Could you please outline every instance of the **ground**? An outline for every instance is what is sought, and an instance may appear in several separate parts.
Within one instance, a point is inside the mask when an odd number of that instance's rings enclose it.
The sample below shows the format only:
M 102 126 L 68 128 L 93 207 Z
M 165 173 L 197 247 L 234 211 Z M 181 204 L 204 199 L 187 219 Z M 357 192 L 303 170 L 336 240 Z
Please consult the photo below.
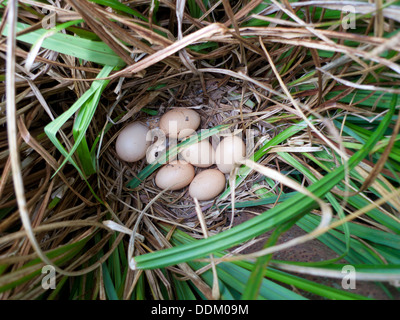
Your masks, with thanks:
M 287 261 L 298 261 L 313 262 L 331 259 L 337 257 L 336 253 L 318 240 L 310 240 L 312 241 L 284 250 L 278 252 L 273 255 L 273 259 Z M 375 299 L 380 300 L 387 300 L 388 297 L 384 290 L 374 283 L 373 282 L 357 281 L 355 289 L 347 289 L 348 291 Z M 320 283 L 334 288 L 343 289 L 341 285 L 341 279 L 324 278 L 315 276 L 302 275 L 298 275 L 312 281 Z M 278 243 L 285 242 L 306 234 L 301 228 L 295 225 L 281 237 Z M 241 213 L 235 217 L 234 224 L 235 225 L 239 224 L 251 218 L 254 215 L 247 213 Z M 263 246 L 263 242 L 258 242 L 241 252 L 244 253 L 248 253 L 260 250 Z M 395 291 L 393 287 L 389 285 L 386 285 L 396 300 L 400 299 L 400 293 Z M 307 292 L 298 291 L 309 299 L 324 299 Z M 263 237 L 269 236 L 270 232 L 260 236 Z M 338 263 L 346 263 L 346 260 L 342 260 Z

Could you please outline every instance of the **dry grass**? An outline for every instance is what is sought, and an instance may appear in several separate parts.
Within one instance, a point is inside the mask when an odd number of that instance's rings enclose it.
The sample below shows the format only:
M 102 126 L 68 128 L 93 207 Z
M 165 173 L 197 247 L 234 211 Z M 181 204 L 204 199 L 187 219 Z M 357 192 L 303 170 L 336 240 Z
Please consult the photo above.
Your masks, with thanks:
M 400 7 L 383 2 L 357 4 L 357 30 L 344 29 L 337 16 L 342 2 L 305 2 L 271 1 L 255 14 L 252 10 L 263 1 L 215 1 L 207 3 L 200 1 L 160 1 L 155 8 L 152 1 L 123 2 L 132 12 L 117 10 L 84 0 L 73 0 L 42 3 L 30 0 L 20 0 L 17 8 L 2 6 L 0 54 L 7 68 L 2 64 L 0 92 L 1 96 L 0 139 L 0 282 L 1 299 L 34 299 L 38 298 L 97 299 L 110 298 L 109 285 L 104 277 L 104 266 L 108 266 L 119 299 L 141 298 L 142 292 L 151 292 L 147 299 L 176 299 L 175 278 L 189 279 L 206 299 L 220 298 L 217 282 L 210 284 L 201 276 L 206 269 L 198 270 L 184 261 L 163 269 L 133 270 L 127 267 L 133 257 L 175 246 L 172 240 L 174 230 L 178 229 L 196 239 L 212 236 L 230 228 L 236 213 L 246 209 L 237 204 L 257 202 L 265 189 L 278 198 L 274 202 L 257 206 L 257 213 L 275 207 L 282 195 L 297 190 L 313 197 L 322 207 L 311 212 L 323 218 L 320 227 L 306 237 L 276 248 L 271 247 L 249 256 L 239 257 L 252 259 L 314 238 L 331 230 L 331 202 L 314 196 L 305 188 L 315 182 L 281 155 L 286 152 L 319 180 L 329 171 L 319 162 L 332 164 L 331 170 L 343 164 L 358 150 L 356 144 L 361 144 L 352 123 L 354 119 L 379 118 L 388 113 L 390 97 L 399 93 L 400 69 L 398 63 L 400 49 L 399 26 Z M 255 162 L 246 162 L 251 169 L 234 189 L 214 201 L 196 204 L 186 191 L 162 192 L 154 185 L 154 171 L 135 189 L 126 185 L 147 167 L 145 160 L 132 164 L 118 160 L 113 144 L 121 128 L 133 119 L 144 121 L 151 127 L 156 126 L 160 115 L 173 106 L 191 107 L 200 113 L 204 130 L 227 124 L 234 130 L 252 129 L 257 142 L 254 150 L 260 150 L 266 142 L 304 121 L 304 127 L 263 153 Z M 94 39 L 107 45 L 121 62 L 109 75 L 99 79 L 107 82 L 83 138 L 89 146 L 96 173 L 88 174 L 83 153 L 75 152 L 66 164 L 65 157 L 44 132 L 46 126 L 66 111 L 87 92 L 102 69 L 101 63 L 65 53 L 68 43 L 56 51 L 37 46 L 37 51 L 26 41 L 16 41 L 5 32 L 7 18 L 12 23 L 12 15 L 30 27 L 17 33 L 21 37 L 40 28 L 45 18 L 43 8 L 57 13 L 57 24 L 83 19 L 81 23 L 63 28 L 60 33 Z M 377 208 L 395 225 L 400 224 L 397 161 L 399 122 L 394 119 L 385 135 L 388 140 L 377 160 L 371 152 L 355 169 L 358 175 L 347 173 L 342 186 L 331 189 L 349 218 L 334 223 L 336 227 L 366 213 L 365 206 L 347 202 L 347 198 L 358 195 Z M 75 113 L 62 126 L 57 137 L 67 152 L 71 151 L 77 139 Z M 41 279 L 40 268 L 47 263 L 56 266 L 59 290 L 49 293 L 40 286 Z M 370 217 L 364 216 L 358 221 L 371 228 L 398 235 L 398 231 Z M 211 258 L 214 279 L 218 276 L 214 257 Z M 341 219 L 340 213 L 334 208 L 333 217 Z M 323 154 L 332 155 L 331 159 L 321 158 Z M 189 6 L 197 7 L 198 16 Z M 377 8 L 376 15 L 367 14 Z M 281 174 L 274 177 L 269 170 Z

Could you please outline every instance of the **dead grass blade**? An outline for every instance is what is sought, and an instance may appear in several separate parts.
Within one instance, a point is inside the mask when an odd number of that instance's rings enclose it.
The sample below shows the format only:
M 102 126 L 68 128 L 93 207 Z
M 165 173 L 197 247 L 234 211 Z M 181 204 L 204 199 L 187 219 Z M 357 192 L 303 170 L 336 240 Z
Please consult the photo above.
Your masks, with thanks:
M 226 32 L 227 29 L 223 27 L 223 25 L 215 23 L 201 29 L 185 37 L 181 40 L 177 41 L 173 44 L 168 47 L 157 52 L 146 58 L 111 75 L 109 78 L 114 78 L 131 74 L 139 72 L 156 63 L 166 58 L 182 49 L 191 44 L 199 41 L 204 38 L 210 37 L 214 34 Z
M 129 65 L 131 65 L 134 61 L 122 46 L 107 31 L 109 31 L 113 34 L 114 32 L 118 32 L 118 34 L 124 34 L 125 32 L 118 25 L 114 23 L 109 21 L 105 16 L 95 9 L 97 6 L 96 4 L 85 1 L 79 0 L 68 0 L 68 1 L 80 15 L 90 27 L 103 41 Z
M 18 128 L 20 132 L 21 136 L 27 144 L 33 148 L 39 154 L 40 154 L 43 159 L 45 159 L 48 164 L 56 171 L 58 170 L 59 164 L 49 153 L 46 149 L 42 147 L 40 143 L 35 140 L 30 134 L 25 125 L 22 119 L 18 119 Z M 85 203 L 89 206 L 94 206 L 95 204 L 80 194 L 72 187 L 67 179 L 62 172 L 58 171 L 57 174 L 60 178 L 71 191 L 79 198 Z

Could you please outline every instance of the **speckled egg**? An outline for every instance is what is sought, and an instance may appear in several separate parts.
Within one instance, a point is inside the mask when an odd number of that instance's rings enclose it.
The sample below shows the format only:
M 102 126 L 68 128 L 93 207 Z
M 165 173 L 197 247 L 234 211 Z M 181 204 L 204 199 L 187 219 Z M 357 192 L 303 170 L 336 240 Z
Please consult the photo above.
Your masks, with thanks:
M 200 124 L 200 115 L 195 111 L 191 109 L 185 108 L 175 108 L 165 113 L 161 118 L 159 124 L 160 129 L 163 130 L 168 137 L 181 139 L 193 134 Z
M 146 155 L 146 149 L 150 146 L 151 142 L 146 140 L 146 136 L 149 130 L 147 126 L 140 122 L 134 122 L 129 124 L 123 129 L 122 129 L 117 138 L 115 147 L 118 157 L 123 160 L 129 162 L 134 162 L 143 159 Z
M 214 198 L 220 194 L 225 188 L 225 175 L 220 171 L 216 169 L 207 169 L 202 171 L 196 175 L 190 184 L 189 189 L 189 193 L 191 197 L 196 198 L 200 201 L 205 200 L 210 200 Z
M 156 175 L 155 180 L 156 185 L 161 189 L 178 190 L 187 186 L 190 184 L 194 177 L 195 173 L 194 167 L 190 164 L 185 161 L 181 160 L 177 160 L 169 163 L 160 168 Z

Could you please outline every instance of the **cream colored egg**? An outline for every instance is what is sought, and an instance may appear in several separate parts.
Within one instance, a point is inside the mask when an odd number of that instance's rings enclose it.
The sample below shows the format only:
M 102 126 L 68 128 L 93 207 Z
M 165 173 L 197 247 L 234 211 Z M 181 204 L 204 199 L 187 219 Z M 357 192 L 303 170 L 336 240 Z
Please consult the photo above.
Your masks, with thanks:
M 213 165 L 215 162 L 215 151 L 212 146 L 207 139 L 201 141 L 193 144 L 183 150 L 180 154 L 184 160 L 190 163 L 195 166 L 204 168 Z
M 203 200 L 210 200 L 214 198 L 220 194 L 225 188 L 225 175 L 220 171 L 216 169 L 206 169 L 195 176 L 189 187 L 189 193 L 191 197 L 196 198 L 200 201 Z
M 129 124 L 120 132 L 116 141 L 116 152 L 119 158 L 125 161 L 130 162 L 134 162 L 143 159 L 146 155 L 146 149 L 150 146 L 151 142 L 146 140 L 146 136 L 149 130 L 148 127 L 140 122 L 134 122 Z
M 185 161 L 181 160 L 177 160 L 165 165 L 157 172 L 155 180 L 156 184 L 159 188 L 164 189 L 168 188 L 170 190 L 178 190 L 189 185 L 193 179 L 195 174 L 195 171 L 193 166 Z
M 194 133 L 200 124 L 200 115 L 195 111 L 191 109 L 185 108 L 177 108 L 169 111 L 162 116 L 159 123 L 160 129 L 164 131 L 167 136 L 171 138 L 176 138 L 180 139 L 188 136 Z
M 233 168 L 235 163 L 238 161 L 245 159 L 246 149 L 245 145 L 242 139 L 237 136 L 226 136 L 221 142 L 220 142 L 215 151 L 216 155 L 216 163 L 219 170 L 224 173 L 230 173 Z

